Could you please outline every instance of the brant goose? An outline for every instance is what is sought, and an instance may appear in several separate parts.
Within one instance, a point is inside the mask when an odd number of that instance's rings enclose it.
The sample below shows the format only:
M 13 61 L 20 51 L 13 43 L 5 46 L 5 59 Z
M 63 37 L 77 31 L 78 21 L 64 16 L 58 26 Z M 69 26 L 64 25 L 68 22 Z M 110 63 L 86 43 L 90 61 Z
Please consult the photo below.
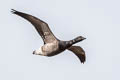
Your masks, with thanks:
M 37 55 L 48 56 L 53 56 L 58 54 L 66 50 L 66 49 L 71 51 L 78 57 L 82 64 L 83 63 L 84 63 L 86 59 L 84 50 L 79 46 L 72 46 L 72 45 L 85 39 L 87 39 L 81 36 L 80 36 L 72 40 L 66 41 L 62 41 L 56 38 L 52 32 L 51 31 L 47 23 L 31 15 L 21 12 L 17 11 L 13 9 L 12 9 L 11 13 L 12 11 L 12 13 L 22 17 L 28 20 L 35 28 L 39 34 L 42 38 L 44 43 L 43 47 L 42 45 L 38 50 L 33 51 L 33 54 Z

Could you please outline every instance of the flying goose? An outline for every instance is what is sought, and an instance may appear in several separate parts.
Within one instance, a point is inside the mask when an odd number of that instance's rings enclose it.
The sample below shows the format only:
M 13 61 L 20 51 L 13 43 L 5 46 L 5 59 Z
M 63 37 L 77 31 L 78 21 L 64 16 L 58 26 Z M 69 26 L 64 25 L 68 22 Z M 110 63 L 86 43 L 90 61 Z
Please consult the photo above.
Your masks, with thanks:
M 44 44 L 43 46 L 42 46 L 38 49 L 32 52 L 34 53 L 32 54 L 44 56 L 48 56 L 48 57 L 56 55 L 66 50 L 66 49 L 73 52 L 79 59 L 81 62 L 82 63 L 84 63 L 86 59 L 85 53 L 83 49 L 79 46 L 73 46 L 73 44 L 77 43 L 85 39 L 87 39 L 81 36 L 79 36 L 74 39 L 67 41 L 62 41 L 56 38 L 52 32 L 51 31 L 47 23 L 31 15 L 21 12 L 17 11 L 13 9 L 12 9 L 11 13 L 12 11 L 12 13 L 22 17 L 30 22 L 35 28 L 43 40 Z

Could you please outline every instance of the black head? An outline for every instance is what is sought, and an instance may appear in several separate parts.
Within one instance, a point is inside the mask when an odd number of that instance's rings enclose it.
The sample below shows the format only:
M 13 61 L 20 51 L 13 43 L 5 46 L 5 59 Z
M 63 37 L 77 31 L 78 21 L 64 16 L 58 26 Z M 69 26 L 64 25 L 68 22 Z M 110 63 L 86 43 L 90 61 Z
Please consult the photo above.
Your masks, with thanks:
M 72 45 L 81 41 L 85 40 L 87 38 L 81 37 L 83 36 L 79 36 L 74 39 L 67 42 L 70 42 L 68 43 Z
M 77 41 L 82 41 L 86 39 L 86 38 L 82 36 L 78 36 L 78 37 L 74 39 Z

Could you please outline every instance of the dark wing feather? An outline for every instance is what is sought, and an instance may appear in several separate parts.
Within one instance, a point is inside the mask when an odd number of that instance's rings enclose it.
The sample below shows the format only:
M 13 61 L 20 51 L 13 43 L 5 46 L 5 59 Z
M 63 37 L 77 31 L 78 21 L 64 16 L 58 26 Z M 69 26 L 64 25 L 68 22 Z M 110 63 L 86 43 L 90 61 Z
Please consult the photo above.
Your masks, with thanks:
M 17 11 L 12 9 L 12 13 L 13 13 L 22 17 L 26 19 L 30 22 L 31 22 L 32 26 L 33 24 L 35 28 L 39 34 L 42 38 L 45 44 L 46 43 L 50 43 L 54 41 L 54 40 L 58 40 L 56 38 L 51 31 L 48 25 L 48 24 L 41 20 L 31 15 Z
M 76 56 L 80 59 L 81 63 L 84 63 L 86 59 L 85 52 L 80 46 L 71 46 L 68 50 L 72 51 Z

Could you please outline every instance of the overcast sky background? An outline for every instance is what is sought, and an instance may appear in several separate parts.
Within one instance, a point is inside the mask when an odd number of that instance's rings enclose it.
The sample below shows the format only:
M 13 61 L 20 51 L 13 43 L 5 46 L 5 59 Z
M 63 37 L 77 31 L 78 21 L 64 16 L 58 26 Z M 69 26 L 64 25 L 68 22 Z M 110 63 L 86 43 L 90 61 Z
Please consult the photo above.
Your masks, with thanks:
M 0 80 L 120 80 L 120 50 L 120 35 L 120 0 L 0 0 Z M 37 17 L 48 23 L 52 31 L 58 39 L 65 40 L 69 40 L 81 35 L 88 38 L 82 42 L 75 44 L 83 47 L 86 53 L 87 60 L 86 60 L 85 64 L 81 64 L 76 56 L 70 51 L 66 51 L 56 56 L 52 57 L 44 57 L 31 54 L 34 50 L 39 48 L 43 43 L 41 38 L 35 30 L 33 26 L 28 22 L 22 18 L 10 13 L 11 8 L 28 13 Z

